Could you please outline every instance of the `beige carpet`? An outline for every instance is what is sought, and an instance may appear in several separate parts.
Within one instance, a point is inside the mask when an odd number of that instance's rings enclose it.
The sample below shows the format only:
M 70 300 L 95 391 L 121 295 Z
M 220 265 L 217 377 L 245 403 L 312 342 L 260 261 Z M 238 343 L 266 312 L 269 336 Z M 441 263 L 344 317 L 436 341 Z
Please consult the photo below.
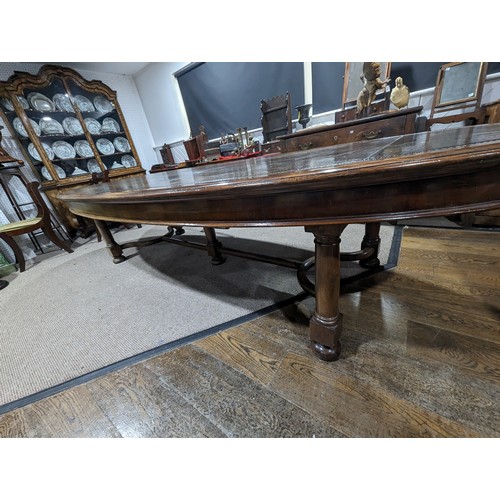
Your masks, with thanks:
M 166 243 L 124 251 L 130 258 L 122 263 L 114 265 L 104 243 L 91 239 L 73 243 L 74 253 L 70 254 L 57 250 L 29 262 L 25 273 L 16 272 L 4 278 L 11 283 L 0 294 L 0 413 L 12 409 L 15 402 L 26 404 L 31 396 L 82 376 L 147 352 L 154 354 L 158 348 L 203 332 L 209 333 L 221 330 L 233 322 L 247 319 L 248 315 L 291 298 L 302 292 L 294 270 L 231 256 L 221 266 L 212 266 L 210 257 L 203 251 Z M 313 236 L 300 228 L 251 228 L 243 229 L 218 230 L 217 234 L 224 246 L 303 260 L 313 254 Z M 165 228 L 145 226 L 141 229 L 121 230 L 114 235 L 119 242 L 165 234 Z M 357 250 L 363 235 L 363 226 L 352 225 L 347 228 L 342 238 L 342 251 Z M 381 234 L 383 243 L 380 256 L 383 264 L 387 263 L 395 228 L 383 225 Z M 362 269 L 355 263 L 343 263 L 343 275 L 359 273 Z M 189 228 L 185 236 L 205 242 L 201 228 Z

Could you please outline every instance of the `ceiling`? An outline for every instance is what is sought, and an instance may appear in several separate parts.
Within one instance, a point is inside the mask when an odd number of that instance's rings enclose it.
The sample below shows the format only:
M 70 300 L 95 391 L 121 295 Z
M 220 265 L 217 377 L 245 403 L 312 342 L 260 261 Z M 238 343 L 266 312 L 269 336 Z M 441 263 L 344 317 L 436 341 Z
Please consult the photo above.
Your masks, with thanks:
M 96 72 L 108 73 L 131 76 L 137 73 L 150 63 L 148 62 L 59 62 L 55 64 L 69 67 L 76 70 L 80 70 Z

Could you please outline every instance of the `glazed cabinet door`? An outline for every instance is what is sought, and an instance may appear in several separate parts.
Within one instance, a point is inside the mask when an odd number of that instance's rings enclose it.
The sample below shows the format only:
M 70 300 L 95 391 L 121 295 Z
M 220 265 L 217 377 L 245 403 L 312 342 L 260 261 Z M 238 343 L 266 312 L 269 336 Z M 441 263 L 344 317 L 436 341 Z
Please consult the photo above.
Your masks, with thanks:
M 5 114 L 22 149 L 41 182 L 45 185 L 57 184 L 63 179 L 76 177 L 88 174 L 85 159 L 75 151 L 75 142 L 86 138 L 68 94 L 63 79 L 55 77 L 43 85 L 27 85 L 23 88 L 11 93 L 9 97 L 2 98 L 2 104 Z
M 133 144 L 118 102 L 114 93 L 105 87 L 91 86 L 84 88 L 74 78 L 68 77 L 67 83 L 74 107 L 87 134 L 87 141 L 85 145 L 90 155 L 90 149 L 94 153 L 88 162 L 88 171 L 113 170 L 112 174 L 120 172 L 124 173 L 124 170 L 140 166 L 137 153 Z

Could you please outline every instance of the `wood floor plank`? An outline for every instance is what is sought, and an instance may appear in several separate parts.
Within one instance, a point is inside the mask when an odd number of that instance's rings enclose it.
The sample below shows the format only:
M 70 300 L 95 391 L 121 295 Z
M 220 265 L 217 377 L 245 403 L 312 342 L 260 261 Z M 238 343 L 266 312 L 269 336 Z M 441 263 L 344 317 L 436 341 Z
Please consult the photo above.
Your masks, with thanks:
M 167 387 L 150 371 L 140 364 L 119 371 L 98 379 L 88 384 L 88 388 L 103 411 L 124 437 L 156 437 L 160 438 L 207 437 L 226 437 L 223 433 L 206 419 L 199 412 L 177 393 Z
M 311 359 L 293 354 L 287 357 L 272 385 L 273 389 L 279 394 L 303 408 L 309 408 L 320 418 L 325 419 L 335 428 L 351 437 L 480 437 L 477 432 L 434 413 L 412 404 L 403 399 L 395 398 L 390 392 L 351 377 L 346 377 L 334 366 L 325 369 L 315 362 L 311 363 Z
M 306 318 L 297 328 L 293 328 L 297 317 L 296 306 L 289 306 L 284 310 L 263 316 L 259 319 L 206 338 L 196 342 L 196 347 L 223 361 L 230 366 L 237 369 L 254 380 L 267 386 L 274 376 L 282 360 L 290 350 L 300 352 L 307 348 L 309 341 Z M 294 322 L 290 317 L 295 314 Z
M 498 382 L 493 378 L 499 367 L 496 356 L 489 356 L 486 373 L 493 372 L 491 376 L 475 373 L 470 369 L 464 370 L 455 359 L 451 359 L 442 353 L 449 350 L 472 349 L 485 355 L 483 349 L 488 350 L 497 346 L 463 336 L 459 342 L 453 332 L 447 332 L 447 337 L 452 343 L 448 348 L 443 336 L 440 355 L 429 356 L 429 346 L 415 343 L 412 331 L 413 325 L 409 320 L 403 321 L 395 315 L 394 324 L 381 314 L 377 320 L 371 316 L 372 307 L 359 307 L 359 316 L 353 319 L 352 310 L 344 319 L 344 331 L 342 335 L 343 353 L 340 361 L 325 367 L 355 380 L 361 379 L 369 387 L 374 386 L 390 392 L 397 398 L 406 399 L 414 406 L 424 408 L 432 413 L 435 411 L 447 420 L 460 422 L 459 427 L 465 427 L 464 435 L 476 433 L 483 436 L 496 436 L 499 422 L 500 408 L 498 398 Z M 319 362 L 308 352 L 307 356 L 314 365 Z M 303 349 L 298 355 L 306 356 Z M 297 379 L 292 385 L 299 387 Z M 311 408 L 315 408 L 315 404 L 311 404 Z
M 416 321 L 408 321 L 408 330 L 407 345 L 409 354 L 415 354 L 428 360 L 432 360 L 459 368 L 472 379 L 479 378 L 499 384 L 500 391 L 500 344 L 487 342 L 477 338 L 472 339 L 450 331 L 432 327 Z
M 120 433 L 104 414 L 96 403 L 84 384 L 55 395 L 14 411 L 19 429 L 23 434 L 16 437 L 41 438 L 68 438 L 72 437 L 87 438 L 100 438 L 121 437 Z M 0 417 L 3 420 L 12 416 L 8 414 Z
M 376 288 L 366 288 L 361 291 L 358 301 L 358 314 L 357 318 L 350 317 L 349 321 L 359 318 L 359 309 L 368 307 L 372 316 L 381 321 L 383 317 L 389 324 L 389 328 L 401 328 L 397 324 L 418 316 L 420 322 L 427 324 L 433 327 L 454 331 L 461 334 L 491 342 L 500 342 L 500 309 L 494 304 L 485 303 L 475 296 L 467 300 L 462 297 L 453 297 L 451 293 L 447 302 L 443 295 L 440 300 L 435 296 L 429 294 L 421 293 L 418 288 L 414 288 L 402 297 L 392 285 L 390 281 L 377 283 Z M 356 307 L 356 297 L 352 296 L 349 302 L 341 299 L 341 309 L 346 319 Z
M 0 415 L 0 438 L 21 438 L 28 437 L 30 433 L 30 422 L 26 419 L 26 415 L 25 411 L 19 409 L 2 415 Z
M 477 249 L 481 249 L 479 253 L 489 253 L 498 251 L 497 244 L 500 239 L 500 231 L 476 230 L 469 230 L 463 229 L 457 230 L 446 228 L 428 228 L 410 227 L 403 230 L 403 237 L 405 241 L 404 250 L 414 248 L 419 248 L 425 251 L 432 248 L 441 249 L 450 249 L 454 251 L 476 253 Z
M 165 383 L 179 392 L 208 419 L 223 431 L 228 437 L 255 437 L 266 438 L 289 437 L 345 437 L 333 428 L 320 419 L 314 418 L 306 411 L 279 397 L 273 392 L 218 360 L 193 346 L 187 346 L 171 352 L 168 357 L 157 357 L 145 362 L 146 367 L 158 375 Z
M 413 344 L 410 349 L 407 343 L 395 343 L 393 338 L 365 338 L 364 342 L 357 333 L 345 330 L 345 339 L 352 338 L 351 342 L 357 345 L 356 349 L 345 352 L 346 360 L 335 369 L 351 378 L 359 379 L 369 385 L 391 393 L 394 397 L 406 400 L 415 406 L 437 414 L 479 434 L 484 437 L 497 437 L 500 432 L 500 402 L 498 396 L 498 383 L 478 377 L 449 362 L 443 356 L 440 360 L 427 356 L 427 349 Z
M 476 244 L 484 244 L 488 245 L 500 238 L 500 231 L 480 230 L 474 230 L 438 227 L 417 227 L 406 227 L 403 232 L 403 236 L 406 244 L 410 246 L 414 243 L 423 244 L 429 243 L 436 244 L 449 241 L 454 242 L 458 242 L 461 246 L 474 248 Z
M 474 298 L 480 307 L 488 308 L 492 305 L 498 305 L 500 302 L 500 289 L 495 286 L 485 285 L 484 283 L 480 285 L 469 285 L 456 280 L 448 280 L 436 273 L 428 277 L 419 273 L 409 273 L 399 268 L 396 273 L 393 271 L 385 273 L 384 280 L 371 281 L 370 288 L 376 283 L 380 291 L 392 291 L 402 295 L 415 293 L 416 290 L 420 295 L 427 296 L 428 293 L 433 295 L 428 297 L 433 301 L 435 297 L 444 302 L 452 296 L 462 301 L 469 301 Z M 451 305 L 457 305 L 454 300 Z M 357 285 L 362 286 L 363 282 Z
M 448 281 L 471 286 L 488 286 L 493 287 L 498 286 L 500 282 L 500 277 L 494 272 L 498 267 L 498 257 L 491 256 L 488 260 L 484 260 L 478 264 L 478 260 L 453 258 L 449 255 L 427 252 L 415 251 L 407 250 L 402 256 L 402 258 L 411 259 L 411 268 L 402 264 L 399 270 L 404 271 L 410 270 L 413 274 L 418 273 L 435 277 L 440 276 Z M 457 266 L 461 270 L 457 273 Z M 422 260 L 418 260 L 417 255 Z
M 279 345 L 288 352 L 303 352 L 304 348 L 309 344 L 309 320 L 314 307 L 307 304 L 311 301 L 308 299 L 299 303 L 290 305 L 274 312 L 261 317 L 254 321 L 242 325 L 242 330 L 254 336 L 258 336 L 264 341 L 271 341 Z M 307 309 L 308 314 L 304 313 Z
M 260 383 L 267 385 L 272 378 L 285 352 L 284 348 L 277 344 L 248 333 L 242 328 L 237 327 L 226 331 L 216 336 L 211 336 L 197 342 L 196 346 L 205 352 L 238 369 L 247 376 Z

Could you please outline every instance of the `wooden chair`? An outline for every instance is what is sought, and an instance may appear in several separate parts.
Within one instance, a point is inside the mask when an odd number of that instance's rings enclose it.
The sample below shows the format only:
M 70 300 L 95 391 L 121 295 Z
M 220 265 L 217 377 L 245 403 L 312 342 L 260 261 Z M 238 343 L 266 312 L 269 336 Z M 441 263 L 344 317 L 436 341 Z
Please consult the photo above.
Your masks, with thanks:
M 67 252 L 72 253 L 73 251 L 68 243 L 58 238 L 51 226 L 50 212 L 39 190 L 39 182 L 29 182 L 26 187 L 37 208 L 37 213 L 36 217 L 22 220 L 2 225 L 0 225 L 0 237 L 13 251 L 21 273 L 25 271 L 25 260 L 22 251 L 16 242 L 13 237 L 18 235 L 30 233 L 36 230 L 41 229 L 48 239 L 56 245 Z
M 267 100 L 261 100 L 261 106 L 260 106 L 262 114 L 261 118 L 262 130 L 264 143 L 270 142 L 279 136 L 292 133 L 291 100 L 288 92 L 285 94 L 273 97 Z

